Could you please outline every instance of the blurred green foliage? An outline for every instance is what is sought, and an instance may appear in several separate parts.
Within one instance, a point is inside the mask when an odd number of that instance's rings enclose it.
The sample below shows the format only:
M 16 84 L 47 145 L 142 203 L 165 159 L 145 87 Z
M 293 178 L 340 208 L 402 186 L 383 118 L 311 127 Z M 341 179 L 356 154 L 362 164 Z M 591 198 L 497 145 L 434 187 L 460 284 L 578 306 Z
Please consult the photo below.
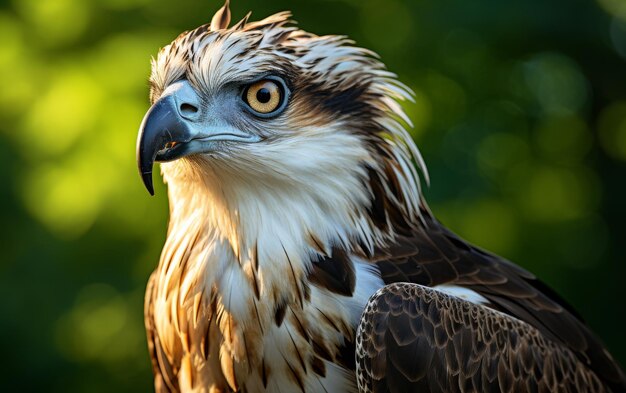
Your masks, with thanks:
M 425 191 L 435 213 L 451 228 L 472 241 L 522 264 L 553 286 L 581 312 L 621 362 L 626 363 L 625 318 L 626 236 L 626 3 L 622 0 L 471 0 L 266 1 L 234 0 L 232 7 L 235 19 L 252 9 L 256 18 L 290 8 L 302 28 L 321 34 L 344 34 L 376 52 L 416 92 L 416 103 L 405 106 L 415 122 L 414 135 L 428 164 L 433 184 Z M 143 293 L 148 276 L 156 264 L 166 229 L 167 201 L 164 187 L 157 188 L 157 197 L 150 199 L 140 183 L 134 160 L 136 130 L 147 108 L 149 58 L 180 32 L 208 21 L 220 4 L 206 0 L 16 0 L 0 3 L 0 204 L 2 255 L 0 259 L 0 333 L 4 364 L 1 373 L 6 391 L 97 392 L 151 391 L 152 379 L 143 330 Z

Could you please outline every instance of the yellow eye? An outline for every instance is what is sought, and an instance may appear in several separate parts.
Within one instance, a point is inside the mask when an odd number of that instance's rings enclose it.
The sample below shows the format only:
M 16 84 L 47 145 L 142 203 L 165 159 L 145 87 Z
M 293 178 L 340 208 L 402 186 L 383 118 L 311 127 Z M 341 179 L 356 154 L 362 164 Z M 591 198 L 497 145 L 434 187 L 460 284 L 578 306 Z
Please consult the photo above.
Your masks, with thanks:
M 256 112 L 260 114 L 270 114 L 280 107 L 284 98 L 284 94 L 282 86 L 277 82 L 269 79 L 265 79 L 254 83 L 249 86 L 244 94 L 247 104 Z

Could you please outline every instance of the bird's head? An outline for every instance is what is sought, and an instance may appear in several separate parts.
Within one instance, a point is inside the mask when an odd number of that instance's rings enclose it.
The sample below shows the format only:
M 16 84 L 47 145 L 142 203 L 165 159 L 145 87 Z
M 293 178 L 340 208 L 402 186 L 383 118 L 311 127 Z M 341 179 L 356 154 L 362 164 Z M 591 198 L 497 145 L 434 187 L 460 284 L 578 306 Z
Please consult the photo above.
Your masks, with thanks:
M 237 182 L 272 188 L 298 185 L 314 189 L 319 182 L 362 188 L 376 173 L 382 192 L 395 193 L 397 199 L 407 198 L 398 188 L 417 188 L 418 181 L 413 162 L 421 163 L 418 152 L 402 124 L 410 124 L 397 101 L 411 99 L 411 94 L 371 51 L 354 46 L 352 41 L 342 36 L 317 36 L 292 26 L 287 12 L 279 13 L 257 22 L 248 21 L 249 14 L 231 27 L 228 0 L 208 24 L 182 34 L 161 50 L 152 64 L 151 87 L 151 107 L 144 119 L 138 136 L 137 157 L 140 173 L 149 192 L 153 193 L 152 168 L 155 161 L 163 162 L 162 169 L 168 183 L 178 178 L 192 179 L 209 185 L 218 182 Z M 367 186 L 364 195 L 375 193 Z

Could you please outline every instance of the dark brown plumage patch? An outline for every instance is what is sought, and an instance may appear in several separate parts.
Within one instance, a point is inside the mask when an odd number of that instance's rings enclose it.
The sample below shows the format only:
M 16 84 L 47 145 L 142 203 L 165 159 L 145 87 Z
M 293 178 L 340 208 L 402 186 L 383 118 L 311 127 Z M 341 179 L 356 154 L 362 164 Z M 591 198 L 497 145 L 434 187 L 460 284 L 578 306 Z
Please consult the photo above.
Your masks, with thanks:
M 310 104 L 312 108 L 318 108 L 321 112 L 331 113 L 340 116 L 349 116 L 371 118 L 372 112 L 374 110 L 369 102 L 374 97 L 368 96 L 368 90 L 370 86 L 370 82 L 366 80 L 352 85 L 348 87 L 343 87 L 335 84 L 325 85 L 319 82 L 319 76 L 312 75 L 311 78 L 304 78 L 296 87 L 294 94 Z
M 316 356 L 313 356 L 310 363 L 311 367 L 315 374 L 324 377 L 326 376 L 326 369 L 325 364 L 323 360 Z
M 329 361 L 333 361 L 333 357 L 330 351 L 326 346 L 324 343 L 322 338 L 313 338 L 312 342 L 312 346 L 315 353 L 318 356 L 325 360 Z
M 316 93 L 321 96 L 323 108 L 331 112 L 340 114 L 341 115 L 357 115 L 365 112 L 369 110 L 370 104 L 364 100 L 364 95 L 369 87 L 369 83 L 361 83 L 344 90 L 337 91 L 333 91 L 327 94 Z
M 355 361 L 355 350 L 356 352 L 355 342 L 346 338 L 345 339 L 344 344 L 338 348 L 338 352 L 336 356 L 336 362 L 345 368 L 349 370 L 355 370 L 356 366 Z
M 281 326 L 285 317 L 286 312 L 287 308 L 287 302 L 283 300 L 283 301 L 278 302 L 276 306 L 274 318 L 276 324 L 279 328 Z
M 267 388 L 269 372 L 269 369 L 265 362 L 265 358 L 262 358 L 261 373 L 261 377 L 264 388 Z
M 346 296 L 351 296 L 355 290 L 356 280 L 353 262 L 345 250 L 334 246 L 330 256 L 314 262 L 309 277 L 310 282 L 317 286 L 338 294 Z
M 369 166 L 367 169 L 369 178 L 370 188 L 372 192 L 372 197 L 371 204 L 368 208 L 368 213 L 374 224 L 383 231 L 388 229 L 386 203 L 385 204 L 386 196 L 384 188 L 382 184 L 382 180 L 375 170 Z
M 303 283 L 302 286 L 304 300 L 308 302 L 311 300 L 311 294 L 310 285 L 307 283 Z

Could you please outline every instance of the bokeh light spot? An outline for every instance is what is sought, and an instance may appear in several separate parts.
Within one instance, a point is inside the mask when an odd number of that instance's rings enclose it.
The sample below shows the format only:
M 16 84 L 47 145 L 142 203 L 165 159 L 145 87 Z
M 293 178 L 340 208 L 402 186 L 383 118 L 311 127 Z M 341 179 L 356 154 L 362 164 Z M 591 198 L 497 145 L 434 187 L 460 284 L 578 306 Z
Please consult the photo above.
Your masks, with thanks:
M 4 12 L 0 12 L 0 37 L 2 37 L 2 45 L 0 45 L 0 70 L 5 71 L 7 70 L 6 66 L 13 66 L 16 61 L 18 61 L 19 57 L 22 53 L 24 46 L 22 34 L 21 30 L 18 24 L 12 16 Z
M 80 235 L 91 226 L 97 214 L 101 199 L 101 194 L 97 188 L 98 174 L 90 171 L 87 162 L 78 162 L 74 161 L 60 165 L 42 165 L 27 176 L 24 180 L 23 192 L 24 200 L 29 211 L 49 229 L 59 236 L 67 238 L 74 238 Z
M 543 111 L 548 113 L 565 114 L 575 113 L 584 106 L 588 98 L 588 91 L 587 82 L 578 65 L 571 59 L 561 54 L 548 52 L 536 54 L 533 58 L 523 64 L 523 73 L 526 84 Z
M 577 219 L 592 213 L 598 202 L 600 190 L 596 177 L 592 172 L 583 168 L 569 169 L 557 167 L 541 166 L 530 169 L 527 183 L 517 183 L 519 187 L 519 196 L 528 218 L 541 221 L 554 222 Z
M 31 24 L 31 30 L 37 34 L 38 42 L 50 45 L 62 45 L 74 42 L 84 33 L 90 21 L 91 11 L 89 2 L 81 0 L 13 0 L 16 9 L 20 11 L 21 16 Z
M 466 94 L 462 86 L 453 79 L 437 72 L 429 72 L 421 78 L 421 87 L 428 97 L 433 107 L 437 109 L 433 112 L 432 120 L 433 124 L 439 127 L 446 128 L 458 124 L 459 120 L 465 115 L 467 106 L 466 98 Z
M 518 237 L 517 229 L 519 224 L 516 214 L 511 207 L 498 200 L 484 198 L 472 201 L 454 202 L 436 207 L 437 216 L 441 218 L 443 223 L 456 230 L 465 239 L 478 246 L 503 255 L 509 254 L 517 247 Z
M 366 37 L 378 48 L 380 52 L 387 52 L 392 53 L 398 48 L 402 47 L 408 40 L 410 36 L 414 31 L 410 13 L 404 4 L 394 0 L 370 0 L 364 3 L 361 12 L 361 29 Z M 380 34 L 383 30 L 386 34 Z
M 103 99 L 102 87 L 81 69 L 68 67 L 64 72 L 54 78 L 49 89 L 43 92 L 33 106 L 31 111 L 25 119 L 24 131 L 20 136 L 25 155 L 36 156 L 40 159 L 42 155 L 57 155 L 66 151 L 81 135 L 91 130 L 99 113 L 98 109 Z
M 589 151 L 593 145 L 593 140 L 586 123 L 579 116 L 553 116 L 545 119 L 537 128 L 534 134 L 537 147 L 544 157 L 552 161 L 560 163 L 579 163 Z
M 527 142 L 520 137 L 514 134 L 501 132 L 488 135 L 481 143 L 477 152 L 478 161 L 481 167 L 489 173 L 499 175 L 501 171 L 505 171 L 514 166 L 529 159 L 529 148 Z
M 626 160 L 626 102 L 617 102 L 604 109 L 599 118 L 599 135 L 601 144 L 603 148 L 608 154 L 614 158 L 622 160 Z
M 59 350 L 68 358 L 77 361 L 108 361 L 123 358 L 132 357 L 137 350 L 137 344 L 141 342 L 141 331 L 130 328 L 127 301 L 119 292 L 109 285 L 105 284 L 91 284 L 81 290 L 77 296 L 73 308 L 59 319 L 56 325 L 56 340 Z
M 614 47 L 616 51 L 622 58 L 626 58 L 626 21 L 618 18 L 613 18 L 610 28 L 611 38 Z
M 622 20 L 626 20 L 626 2 L 622 0 L 596 0 L 605 10 L 613 15 L 622 19 Z
M 105 7 L 110 9 L 124 11 L 130 10 L 139 7 L 154 1 L 152 0 L 96 0 Z
M 155 53 L 164 40 L 155 39 L 155 34 L 140 33 L 124 34 L 112 36 L 102 43 L 93 53 L 89 62 L 89 66 L 100 85 L 116 93 L 124 93 L 141 92 L 145 90 L 147 85 L 147 79 L 150 73 L 150 64 L 146 60 Z M 160 38 L 160 34 L 156 35 Z
M 9 117 L 22 115 L 38 92 L 40 79 L 35 60 L 31 55 L 29 48 L 24 39 L 22 28 L 14 16 L 4 12 L 0 12 L 0 36 L 2 40 L 0 47 L 0 91 L 0 117 Z
M 490 200 L 484 200 L 477 203 L 466 206 L 466 213 L 463 218 L 460 228 L 465 233 L 471 234 L 471 240 L 476 244 L 497 253 L 507 254 L 514 246 L 516 242 L 516 218 L 510 207 L 498 201 Z

